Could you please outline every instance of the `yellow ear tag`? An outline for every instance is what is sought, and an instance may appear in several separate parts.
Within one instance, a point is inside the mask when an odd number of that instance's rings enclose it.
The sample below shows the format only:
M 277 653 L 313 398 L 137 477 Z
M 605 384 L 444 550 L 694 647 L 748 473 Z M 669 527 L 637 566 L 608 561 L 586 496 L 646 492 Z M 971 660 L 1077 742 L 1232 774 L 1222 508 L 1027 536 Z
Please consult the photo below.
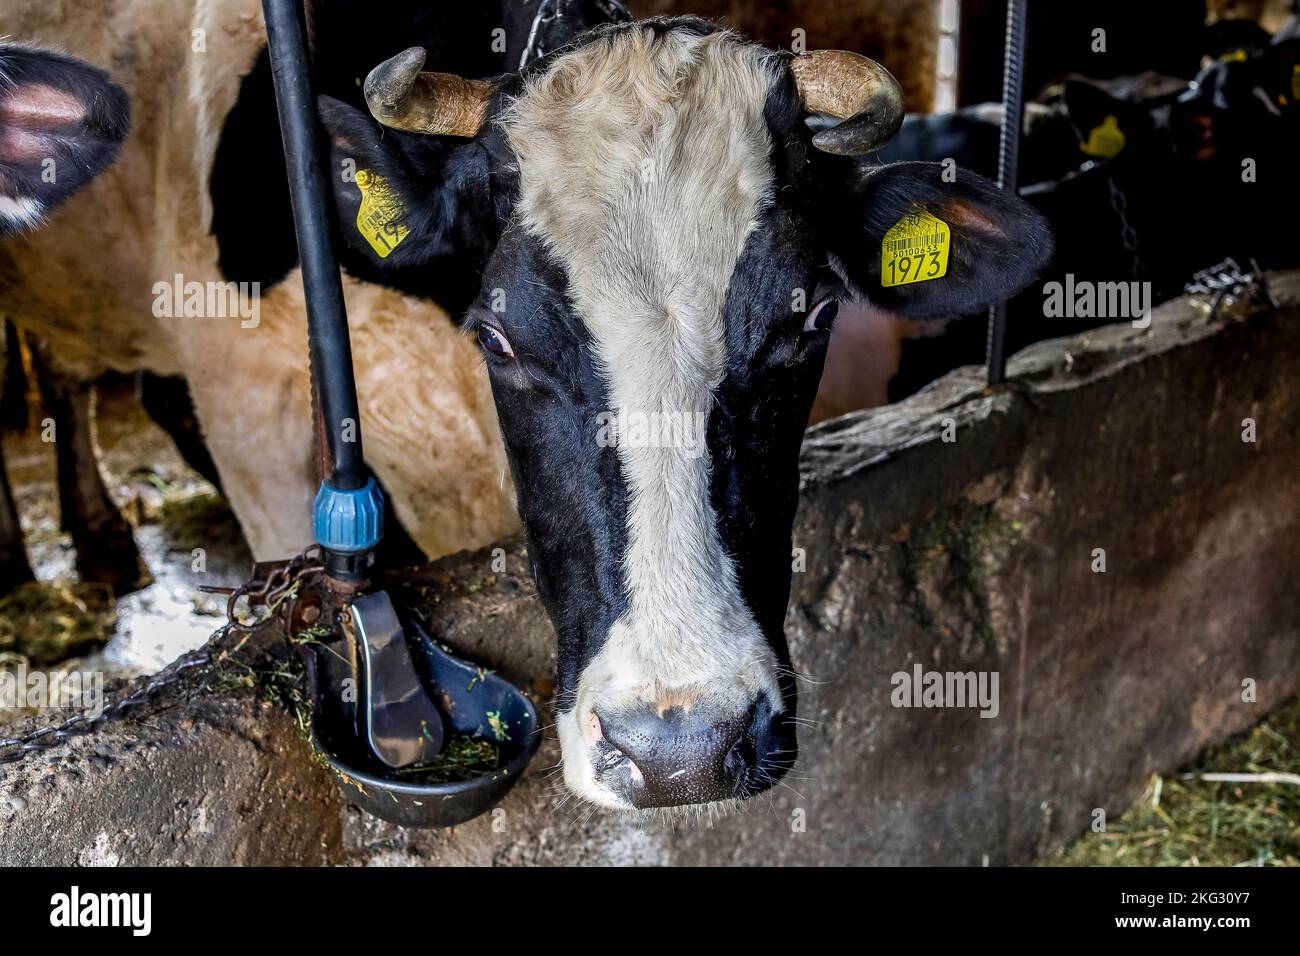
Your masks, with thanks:
M 361 192 L 362 197 L 356 220 L 357 228 L 380 258 L 385 258 L 409 235 L 410 229 L 404 225 L 405 207 L 401 200 L 384 178 L 367 170 L 359 170 L 355 176 L 355 181 Z
M 1101 124 L 1091 130 L 1088 141 L 1081 146 L 1081 151 L 1090 156 L 1107 159 L 1113 158 L 1123 151 L 1126 145 L 1126 136 L 1120 128 L 1116 117 L 1112 115 L 1107 115 Z
M 1219 56 L 1218 60 L 1225 63 L 1236 62 L 1246 62 L 1248 59 L 1248 53 L 1243 49 L 1237 49 L 1225 53 Z
M 951 243 L 951 233 L 948 225 L 919 207 L 916 207 L 885 234 L 882 244 L 882 260 L 881 283 L 883 288 L 928 281 L 941 278 L 947 273 Z

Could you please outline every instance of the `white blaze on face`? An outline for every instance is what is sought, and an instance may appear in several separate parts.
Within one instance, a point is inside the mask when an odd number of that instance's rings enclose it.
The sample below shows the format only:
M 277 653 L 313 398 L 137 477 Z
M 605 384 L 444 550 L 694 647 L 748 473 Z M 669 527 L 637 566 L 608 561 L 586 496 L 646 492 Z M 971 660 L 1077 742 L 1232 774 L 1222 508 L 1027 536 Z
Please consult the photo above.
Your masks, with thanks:
M 728 363 L 723 308 L 735 264 L 775 184 L 763 107 L 773 80 L 772 62 L 762 50 L 722 33 L 705 36 L 632 28 L 601 38 L 559 59 L 514 102 L 501 121 L 520 164 L 518 220 L 567 266 L 571 298 L 591 335 L 614 410 L 706 419 Z M 763 694 L 780 710 L 773 655 L 739 594 L 733 563 L 721 548 L 709 495 L 710 458 L 696 447 L 635 447 L 617 446 L 629 495 L 625 570 L 630 604 L 612 628 L 603 648 L 581 675 L 574 711 L 560 716 L 566 782 L 583 797 L 619 807 L 622 802 L 594 784 L 587 727 L 592 709 L 607 711 L 639 702 L 707 708 L 721 720 L 740 714 Z

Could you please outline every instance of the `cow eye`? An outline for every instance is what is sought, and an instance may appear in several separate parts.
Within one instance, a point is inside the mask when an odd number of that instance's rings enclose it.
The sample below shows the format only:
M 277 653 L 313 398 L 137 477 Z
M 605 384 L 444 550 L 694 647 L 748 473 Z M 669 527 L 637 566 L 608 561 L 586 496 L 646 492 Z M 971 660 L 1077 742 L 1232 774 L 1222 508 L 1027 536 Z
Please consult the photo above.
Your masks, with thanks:
M 504 334 L 493 327 L 485 324 L 480 324 L 477 333 L 477 337 L 480 344 L 489 353 L 502 357 L 513 357 L 514 352 Z
M 803 333 L 824 332 L 830 329 L 838 312 L 838 302 L 833 299 L 825 299 L 814 306 L 803 326 Z

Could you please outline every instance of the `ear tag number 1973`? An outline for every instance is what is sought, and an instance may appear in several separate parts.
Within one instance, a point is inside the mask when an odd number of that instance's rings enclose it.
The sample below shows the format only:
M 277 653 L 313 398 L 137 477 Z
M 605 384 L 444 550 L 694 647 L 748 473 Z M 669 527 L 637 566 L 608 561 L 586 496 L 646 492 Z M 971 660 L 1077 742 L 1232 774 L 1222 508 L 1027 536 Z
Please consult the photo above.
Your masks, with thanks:
M 915 208 L 885 234 L 882 244 L 882 260 L 881 283 L 884 288 L 928 281 L 941 278 L 947 274 L 952 233 L 946 223 L 920 208 Z

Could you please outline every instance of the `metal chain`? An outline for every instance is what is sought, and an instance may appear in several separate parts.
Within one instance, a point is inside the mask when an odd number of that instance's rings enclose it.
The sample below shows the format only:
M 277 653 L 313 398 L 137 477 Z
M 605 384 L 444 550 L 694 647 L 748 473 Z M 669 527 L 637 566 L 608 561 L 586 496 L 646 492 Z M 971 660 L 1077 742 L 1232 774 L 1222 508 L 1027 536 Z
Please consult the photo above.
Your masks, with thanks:
M 529 37 L 519 63 L 519 71 L 521 72 L 536 59 L 544 53 L 543 40 L 543 28 L 560 18 L 557 8 L 557 0 L 541 0 L 538 9 L 531 26 Z
M 1212 319 L 1217 317 L 1221 309 L 1230 299 L 1238 302 L 1252 298 L 1275 309 L 1281 307 L 1256 259 L 1250 259 L 1251 271 L 1244 270 L 1234 259 L 1230 257 L 1214 267 L 1197 272 L 1184 288 L 1185 294 L 1207 296 L 1211 298 L 1209 314 Z
M 1112 208 L 1120 221 L 1122 242 L 1130 258 L 1131 275 L 1134 281 L 1141 281 L 1145 268 L 1140 254 L 1138 234 L 1128 218 L 1128 204 L 1126 195 L 1118 186 L 1112 173 L 1108 171 L 1106 178 Z
M 79 714 L 59 724 L 46 727 L 17 738 L 0 738 L 0 765 L 16 763 L 33 753 L 45 751 L 58 747 L 74 737 L 89 734 L 108 721 L 122 717 L 128 710 L 151 699 L 163 690 L 175 684 L 190 670 L 210 663 L 217 648 L 234 629 L 229 622 L 213 634 L 203 646 L 184 655 L 126 697 L 112 704 L 95 717 Z
M 617 23 L 631 21 L 633 18 L 626 5 L 620 0 L 596 0 L 597 4 L 605 14 L 611 21 Z
M 519 72 L 551 51 L 546 45 L 545 41 L 550 25 L 564 19 L 573 0 L 541 0 L 529 32 L 528 40 L 519 62 Z M 608 19 L 612 23 L 628 22 L 633 18 L 625 5 L 619 0 L 596 0 L 596 4 Z
M 271 566 L 257 565 L 251 578 L 238 588 L 201 588 L 208 592 L 229 593 L 226 623 L 215 631 L 202 646 L 184 654 L 126 696 L 110 705 L 93 718 L 81 713 L 59 724 L 45 727 L 20 737 L 0 738 L 0 765 L 17 763 L 32 754 L 57 748 L 73 738 L 91 733 L 108 722 L 124 717 L 128 711 L 152 699 L 164 690 L 179 683 L 189 672 L 217 660 L 227 638 L 234 634 L 250 635 L 277 617 L 292 601 L 301 583 L 323 571 L 314 545 L 292 560 Z M 237 616 L 240 599 L 248 599 L 250 606 L 265 607 L 265 613 L 246 622 Z M 264 581 L 258 578 L 258 569 L 268 570 Z

